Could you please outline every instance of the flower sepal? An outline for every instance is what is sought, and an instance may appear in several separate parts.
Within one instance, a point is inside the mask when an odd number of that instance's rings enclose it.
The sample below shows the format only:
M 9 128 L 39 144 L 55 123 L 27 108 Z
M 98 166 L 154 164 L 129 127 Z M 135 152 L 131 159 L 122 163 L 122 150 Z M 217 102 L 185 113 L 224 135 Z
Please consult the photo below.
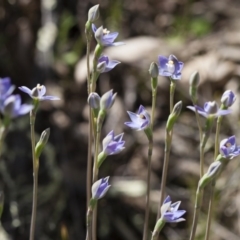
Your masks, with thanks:
M 144 131 L 150 143 L 151 141 L 152 143 L 153 137 L 153 135 L 151 127 L 148 127 L 144 129 Z
M 108 155 L 106 153 L 102 152 L 101 151 L 98 155 L 97 164 L 98 169 L 99 169 L 103 162 L 104 162 Z
M 91 211 L 94 210 L 95 207 L 97 203 L 98 199 L 92 198 L 91 198 L 89 202 L 89 208 Z

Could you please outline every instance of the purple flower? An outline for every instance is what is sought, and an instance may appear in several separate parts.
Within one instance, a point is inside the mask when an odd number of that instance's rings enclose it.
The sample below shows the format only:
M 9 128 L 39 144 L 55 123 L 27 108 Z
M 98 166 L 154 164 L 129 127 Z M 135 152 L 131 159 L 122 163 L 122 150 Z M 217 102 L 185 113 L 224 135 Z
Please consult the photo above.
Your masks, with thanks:
M 110 187 L 111 185 L 108 184 L 109 178 L 110 177 L 105 177 L 107 178 L 103 178 L 95 182 L 92 186 L 92 198 L 97 200 L 103 197 L 104 197 L 104 196 Z
M 104 28 L 102 26 L 98 28 L 93 24 L 92 25 L 92 29 L 94 33 L 96 41 L 102 46 L 117 46 L 125 44 L 122 42 L 114 42 L 118 35 L 118 32 L 109 33 L 111 32 L 106 29 L 102 29 Z
M 15 88 L 15 86 L 11 84 L 11 82 L 10 78 L 6 77 L 7 78 L 3 78 L 1 79 L 0 77 L 0 104 L 3 103 L 4 100 L 10 95 L 11 95 Z
M 220 153 L 223 157 L 231 159 L 239 155 L 240 155 L 240 146 L 237 146 L 236 144 L 236 140 L 235 136 L 231 136 L 231 137 L 225 139 L 220 142 Z
M 105 155 L 112 155 L 117 154 L 123 150 L 124 148 L 125 141 L 122 141 L 122 140 L 124 133 L 120 134 L 116 136 L 114 136 L 114 132 L 112 131 L 110 132 L 109 132 L 107 136 L 104 138 L 102 143 L 103 147 L 103 151 Z
M 124 124 L 133 129 L 139 130 L 143 130 L 147 128 L 150 124 L 150 116 L 149 114 L 141 104 L 138 110 L 137 114 L 132 112 L 128 111 L 127 112 L 132 122 L 125 122 Z
M 117 65 L 120 63 L 119 61 L 115 60 L 109 60 L 108 56 L 104 55 L 103 55 L 98 59 L 97 70 L 97 71 L 101 73 L 105 72 L 109 72 L 111 70 Z
M 213 102 L 207 102 L 204 104 L 204 108 L 202 108 L 196 105 L 192 106 L 187 106 L 187 108 L 193 111 L 196 111 L 201 115 L 206 118 L 211 117 L 216 117 L 229 114 L 232 111 L 230 110 L 225 110 L 219 109 L 217 104 L 214 100 Z
M 11 119 L 19 116 L 22 115 L 29 113 L 33 108 L 33 106 L 28 104 L 22 104 L 21 106 L 21 99 L 20 95 L 12 95 L 5 99 L 5 100 L 3 103 L 3 104 L 0 109 L 0 112 L 6 117 Z
M 46 87 L 43 85 L 38 84 L 35 88 L 32 89 L 32 90 L 27 87 L 23 86 L 18 88 L 22 91 L 26 93 L 32 98 L 40 101 L 47 100 L 60 100 L 60 98 L 53 96 L 44 96 L 46 92 Z
M 164 76 L 170 77 L 175 80 L 180 80 L 181 78 L 181 72 L 184 65 L 184 63 L 179 61 L 178 60 L 174 55 L 170 55 L 169 58 L 168 58 L 164 56 L 159 56 L 158 60 L 159 62 L 159 75 Z
M 172 204 L 170 196 L 166 196 L 168 197 L 165 199 L 161 208 L 161 218 L 166 222 L 171 222 L 169 223 L 185 221 L 185 219 L 180 217 L 186 213 L 186 211 L 184 210 L 178 210 L 179 207 L 181 203 L 181 201 L 176 202 Z
M 221 103 L 225 106 L 223 107 L 227 107 L 227 108 L 232 106 L 236 99 L 236 97 L 234 93 L 230 90 L 226 90 L 222 96 L 221 101 Z

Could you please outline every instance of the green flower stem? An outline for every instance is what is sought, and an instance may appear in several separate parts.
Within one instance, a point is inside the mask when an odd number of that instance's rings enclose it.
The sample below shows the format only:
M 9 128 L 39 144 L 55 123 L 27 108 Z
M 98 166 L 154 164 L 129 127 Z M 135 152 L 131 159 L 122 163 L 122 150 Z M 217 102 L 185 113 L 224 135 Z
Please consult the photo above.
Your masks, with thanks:
M 92 112 L 90 106 L 88 112 L 89 116 L 88 135 L 88 146 L 87 165 L 87 177 L 86 184 L 87 204 L 90 200 L 91 194 L 91 187 L 92 183 L 91 178 L 92 180 L 92 137 L 93 133 L 92 120 Z M 85 33 L 87 44 L 87 87 L 88 95 L 89 95 L 91 91 L 91 87 L 90 68 L 90 46 L 92 38 L 90 22 L 87 22 L 85 28 Z
M 172 112 L 174 105 L 174 96 L 175 92 L 176 84 L 175 80 L 171 79 L 170 90 L 170 114 Z
M 3 142 L 6 131 L 6 128 L 4 126 L 0 126 L 0 156 L 1 158 L 2 150 Z
M 207 223 L 206 228 L 205 236 L 205 240 L 208 240 L 209 238 L 211 226 L 211 222 L 213 213 L 214 199 L 215 187 L 216 181 L 214 180 L 211 185 L 210 192 L 210 197 L 208 209 Z
M 86 185 L 87 183 L 86 189 L 87 187 L 87 203 L 88 203 L 91 197 L 91 193 L 92 179 L 92 144 L 93 134 L 92 117 L 92 113 L 90 105 L 89 107 L 89 116 L 88 133 L 88 147 L 87 164 L 87 178 Z
M 207 222 L 205 236 L 205 240 L 208 240 L 209 238 L 211 226 L 211 222 L 213 213 L 214 200 L 214 196 L 215 188 L 216 181 L 214 180 L 211 185 L 210 193 L 210 197 L 208 211 Z M 215 146 L 214 159 L 216 159 L 218 155 L 219 149 L 219 137 L 221 125 L 223 117 L 224 116 L 219 116 L 217 120 L 216 134 L 215 137 Z
M 164 200 L 165 188 L 166 184 L 166 180 L 167 176 L 168 168 L 170 153 L 172 138 L 172 131 L 168 132 L 166 129 L 165 134 L 165 141 L 164 158 L 164 162 L 162 174 L 161 186 L 161 190 L 159 206 L 158 210 L 157 219 L 159 219 L 160 215 L 160 211 L 162 204 Z
M 158 240 L 158 236 L 160 232 L 164 226 L 165 225 L 165 221 L 164 220 L 160 218 L 157 222 L 154 228 L 154 231 L 153 231 L 151 240 Z
M 95 208 L 97 204 L 97 200 L 93 199 L 90 199 L 88 208 L 86 216 L 86 225 L 87 227 L 86 240 L 92 240 L 92 225 L 93 211 Z
M 35 153 L 35 135 L 34 128 L 35 124 L 36 112 L 37 107 L 35 104 L 35 108 L 30 112 L 30 121 L 31 139 L 32 151 L 33 169 L 33 193 L 32 212 L 31 220 L 30 233 L 30 240 L 34 240 L 35 230 L 36 215 L 37 209 L 37 200 L 38 182 L 38 178 L 39 160 L 36 158 Z
M 210 118 L 207 118 L 204 131 L 201 141 L 200 146 L 200 178 L 202 178 L 204 174 L 204 155 L 205 147 L 211 133 L 213 125 L 214 119 L 213 117 L 208 117 Z
M 97 46 L 95 48 L 93 62 L 93 68 L 91 80 L 91 91 L 94 92 L 96 88 L 96 82 L 99 76 L 99 72 L 98 74 L 97 69 L 98 60 L 102 53 L 103 49 L 103 47 L 99 44 L 97 44 Z
M 98 177 L 98 159 L 100 140 L 100 136 L 104 119 L 106 115 L 106 111 L 102 110 L 99 113 L 97 121 L 96 142 L 95 140 L 95 153 L 93 171 L 93 183 L 97 181 Z M 96 240 L 97 226 L 97 203 L 96 206 L 94 210 L 93 211 L 92 231 L 92 234 L 93 240 Z
M 198 221 L 199 214 L 202 203 L 203 195 L 203 188 L 200 188 L 198 185 L 198 188 L 196 192 L 195 206 L 194 211 L 193 221 L 192 225 L 191 234 L 189 240 L 193 240 L 195 239 L 195 235 Z
M 156 103 L 157 89 L 158 88 L 153 89 L 155 88 L 152 88 L 152 109 L 151 124 L 151 128 L 153 131 L 154 119 L 155 115 Z
M 197 111 L 196 109 L 195 114 L 196 118 L 199 131 L 199 140 L 201 143 L 202 139 L 202 135 L 203 135 L 201 126 L 200 121 L 200 117 L 198 112 Z
M 143 240 L 147 240 L 148 236 L 148 232 L 149 218 L 149 212 L 150 194 L 150 189 L 151 171 L 151 165 L 152 153 L 153 145 L 152 130 L 150 129 L 151 130 L 147 133 L 145 134 L 147 135 L 149 140 L 148 153 L 148 162 L 147 179 L 147 188 L 146 199 L 145 216 L 144 226 L 143 235 Z
M 161 189 L 160 200 L 158 209 L 157 218 L 158 220 L 160 217 L 160 212 L 161 206 L 164 200 L 165 189 L 167 174 L 168 167 L 170 154 L 172 139 L 173 131 L 172 129 L 169 133 L 166 129 L 165 136 L 165 143 L 164 158 L 164 162 L 162 176 L 161 185 Z M 176 85 L 176 82 L 172 79 L 170 78 L 171 83 L 170 86 L 170 114 L 172 113 L 174 105 L 174 97 Z
M 87 229 L 86 240 L 92 240 L 92 216 L 93 212 L 91 208 L 89 208 L 87 212 L 87 216 L 86 219 L 87 217 L 86 223 Z

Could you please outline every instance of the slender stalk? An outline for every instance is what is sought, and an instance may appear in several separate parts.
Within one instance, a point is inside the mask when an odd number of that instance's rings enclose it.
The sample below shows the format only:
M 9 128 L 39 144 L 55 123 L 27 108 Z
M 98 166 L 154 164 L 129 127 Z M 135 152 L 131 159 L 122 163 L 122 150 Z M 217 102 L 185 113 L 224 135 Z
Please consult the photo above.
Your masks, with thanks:
M 39 169 L 38 163 L 38 159 L 36 159 L 35 152 L 35 131 L 34 133 L 35 119 L 36 115 L 35 110 L 32 110 L 30 113 L 30 121 L 31 139 L 32 151 L 33 169 L 33 193 L 32 212 L 31 220 L 30 233 L 30 240 L 34 240 L 35 231 L 35 227 L 37 208 L 37 200 L 38 182 L 38 167 Z
M 204 147 L 201 143 L 200 145 L 200 178 L 202 178 L 204 174 L 204 153 L 205 145 Z
M 214 197 L 215 187 L 216 181 L 214 180 L 211 185 L 210 194 L 210 198 L 208 210 L 207 222 L 205 236 L 205 240 L 208 240 L 209 238 L 211 226 L 211 222 L 212 218 L 214 203 Z M 215 145 L 214 160 L 216 159 L 218 155 L 219 143 L 219 137 L 221 125 L 223 117 L 224 116 L 219 116 L 217 122 L 216 132 L 215 141 Z
M 162 204 L 164 200 L 165 189 L 166 183 L 167 173 L 169 162 L 170 153 L 172 137 L 172 131 L 170 132 L 169 133 L 166 129 L 165 134 L 165 143 L 164 158 L 164 162 L 162 174 L 161 186 L 160 203 L 159 205 L 157 219 L 159 219 L 160 215 L 160 211 Z
M 214 117 L 209 117 L 211 118 L 207 118 L 204 131 L 200 144 L 200 180 L 203 177 L 204 173 L 204 153 L 206 144 L 212 131 L 213 121 L 214 121 Z
M 152 89 L 152 109 L 151 124 L 151 128 L 153 131 L 154 119 L 155 115 L 156 103 L 157 89 L 156 87 L 156 89 Z
M 91 182 L 92 176 L 92 136 L 93 132 L 92 127 L 92 114 L 90 106 L 89 109 L 89 116 L 88 135 L 88 146 L 87 165 L 87 177 L 86 186 L 87 202 L 86 200 L 87 205 L 87 207 L 91 197 L 91 192 L 92 180 Z M 89 36 L 88 31 L 86 27 L 85 32 L 87 43 L 87 87 L 88 95 L 90 94 L 91 90 L 90 67 L 90 48 L 91 38 L 92 40 L 91 33 Z
M 157 219 L 158 220 L 160 216 L 160 212 L 161 206 L 164 200 L 165 190 L 166 180 L 167 176 L 167 172 L 169 161 L 171 146 L 173 131 L 173 130 L 169 132 L 166 131 L 165 134 L 165 145 L 164 158 L 164 162 L 162 176 L 161 185 L 161 189 L 160 200 L 158 208 Z M 174 97 L 176 85 L 176 83 L 174 80 L 170 79 L 171 80 L 170 89 L 170 114 L 173 110 L 174 104 Z
M 87 222 L 86 226 L 87 224 L 87 229 L 86 240 L 92 240 L 92 214 L 93 212 L 91 208 L 89 206 L 87 213 L 86 222 Z
M 191 234 L 189 240 L 193 240 L 195 239 L 195 235 L 198 221 L 199 214 L 202 202 L 203 196 L 203 189 L 202 189 L 198 187 L 197 191 L 196 192 L 195 206 L 194 211 L 193 221 L 192 225 Z
M 150 189 L 151 171 L 151 161 L 152 155 L 153 143 L 152 139 L 149 140 L 148 153 L 148 163 L 147 180 L 147 190 L 146 199 L 145 216 L 144 226 L 143 235 L 143 240 L 147 240 L 148 236 L 148 232 L 149 218 L 149 212 L 150 194 Z
M 100 136 L 103 122 L 103 118 L 100 113 L 97 122 L 97 129 L 96 133 L 95 150 L 94 163 L 93 170 L 93 183 L 97 181 L 98 177 L 98 168 L 97 164 L 98 160 L 99 147 L 100 143 Z M 97 228 L 97 203 L 93 211 L 92 224 L 92 239 L 95 240 L 96 240 Z
M 4 135 L 5 130 L 4 132 L 4 127 L 0 126 L 0 158 L 1 156 L 2 152 L 2 148 Z
M 197 111 L 198 110 L 195 110 L 195 114 L 196 118 L 199 131 L 199 139 L 200 143 L 202 139 L 202 130 L 200 122 L 200 117 Z
M 172 112 L 174 105 L 174 97 L 176 85 L 175 80 L 172 80 L 171 78 L 170 91 L 170 114 Z

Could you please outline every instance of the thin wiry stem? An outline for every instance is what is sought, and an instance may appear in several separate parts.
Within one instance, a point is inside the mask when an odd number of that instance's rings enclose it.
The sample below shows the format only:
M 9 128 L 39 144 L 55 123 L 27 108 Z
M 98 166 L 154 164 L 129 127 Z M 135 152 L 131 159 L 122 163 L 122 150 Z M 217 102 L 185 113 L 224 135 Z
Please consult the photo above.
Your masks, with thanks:
M 162 174 L 161 187 L 161 189 L 160 200 L 158 208 L 157 219 L 158 220 L 160 216 L 160 212 L 161 206 L 164 200 L 165 190 L 166 181 L 167 177 L 167 173 L 169 161 L 171 147 L 173 131 L 172 129 L 170 132 L 165 131 L 165 145 L 164 162 Z M 176 83 L 174 80 L 170 79 L 171 80 L 170 89 L 170 114 L 173 110 L 174 104 L 174 97 L 176 85 Z
M 32 213 L 30 231 L 30 240 L 34 240 L 35 231 L 35 227 L 37 208 L 37 200 L 38 182 L 38 168 L 39 168 L 38 164 L 38 160 L 35 155 L 35 133 L 34 129 L 35 123 L 35 110 L 32 110 L 30 113 L 30 122 L 31 140 L 32 151 L 33 169 L 33 182 L 34 180 L 33 189 L 33 196 L 32 209 Z
M 86 183 L 87 205 L 87 207 L 91 197 L 92 176 L 92 133 L 92 114 L 90 106 L 89 108 L 89 116 L 88 135 L 88 146 L 87 165 L 87 179 Z M 87 86 L 88 96 L 91 92 L 91 88 L 90 69 L 90 49 L 91 39 L 91 35 L 88 34 L 87 29 L 85 31 L 87 43 Z
M 143 240 L 147 240 L 148 234 L 149 212 L 150 194 L 150 189 L 151 171 L 151 161 L 152 157 L 153 141 L 151 140 L 149 140 L 148 153 L 148 162 L 147 179 L 147 190 L 146 199 L 145 216 L 144 226 L 143 235 Z
M 195 235 L 198 221 L 199 214 L 202 202 L 203 196 L 203 189 L 200 189 L 199 186 L 196 192 L 195 206 L 194 211 L 193 221 L 192 225 L 191 234 L 189 240 L 193 240 L 195 239 Z
M 214 203 L 214 198 L 215 186 L 216 182 L 214 179 L 211 185 L 211 190 L 210 188 L 211 193 L 210 198 L 208 210 L 207 222 L 205 236 L 205 240 L 208 240 L 209 238 L 211 226 L 211 222 L 212 218 Z M 219 116 L 217 122 L 216 132 L 215 139 L 215 144 L 214 161 L 217 158 L 219 150 L 219 137 L 221 125 L 223 117 L 224 116 Z
M 96 138 L 95 145 L 95 154 L 94 159 L 93 176 L 93 183 L 97 181 L 98 177 L 98 163 L 97 165 L 99 149 L 100 141 L 100 137 L 103 121 L 102 117 L 98 117 L 97 124 Z M 92 224 L 92 239 L 95 240 L 96 240 L 97 228 L 97 203 L 93 211 Z
M 161 186 L 160 203 L 159 205 L 157 219 L 159 219 L 160 215 L 160 211 L 162 204 L 164 200 L 165 189 L 167 176 L 169 160 L 170 155 L 170 151 L 172 139 L 172 131 L 170 132 L 169 133 L 166 129 L 165 136 L 165 143 L 164 158 L 164 162 L 162 174 Z
M 200 122 L 200 117 L 197 111 L 198 110 L 195 110 L 195 114 L 196 118 L 199 131 L 199 140 L 201 143 L 202 135 L 202 130 Z
M 200 148 L 200 178 L 202 178 L 204 174 L 204 151 L 205 147 L 201 145 Z
M 154 121 L 155 115 L 156 103 L 157 89 L 158 88 L 152 90 L 152 108 L 151 123 L 151 129 L 153 130 Z
M 87 224 L 85 225 L 87 225 L 87 229 L 86 240 L 91 240 L 92 238 L 92 209 L 90 208 L 88 208 L 86 220 Z

